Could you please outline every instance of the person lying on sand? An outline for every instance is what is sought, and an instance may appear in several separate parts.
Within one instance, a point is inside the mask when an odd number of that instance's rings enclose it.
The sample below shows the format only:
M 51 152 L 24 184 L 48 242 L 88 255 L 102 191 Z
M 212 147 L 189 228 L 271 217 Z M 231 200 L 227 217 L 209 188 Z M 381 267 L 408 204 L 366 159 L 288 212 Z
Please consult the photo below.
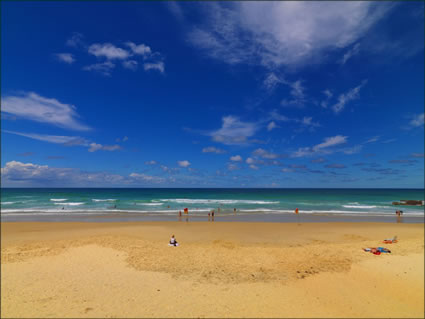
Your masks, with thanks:
M 174 235 L 173 234 L 170 240 L 169 245 L 170 246 L 177 246 L 179 245 L 177 241 L 176 240 Z
M 370 252 L 376 255 L 380 255 L 382 253 L 390 253 L 392 252 L 388 249 L 383 247 L 374 247 L 370 248 L 364 248 L 362 249 L 366 252 Z

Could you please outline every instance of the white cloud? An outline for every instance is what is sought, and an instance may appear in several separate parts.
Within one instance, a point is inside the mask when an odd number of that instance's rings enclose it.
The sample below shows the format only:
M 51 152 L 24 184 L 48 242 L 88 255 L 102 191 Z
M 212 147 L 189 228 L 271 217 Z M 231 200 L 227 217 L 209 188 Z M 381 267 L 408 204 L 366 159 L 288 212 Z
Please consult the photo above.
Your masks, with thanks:
M 87 139 L 77 136 L 66 136 L 48 135 L 32 133 L 25 133 L 5 130 L 1 130 L 4 132 L 26 137 L 33 139 L 56 144 L 61 144 L 65 146 L 80 146 L 89 147 L 88 152 L 94 152 L 99 150 L 112 151 L 120 150 L 122 146 L 116 145 L 104 145 L 88 141 Z
M 138 63 L 137 61 L 133 60 L 127 60 L 122 62 L 123 66 L 123 67 L 134 71 L 137 69 Z
M 337 136 L 325 138 L 324 142 L 316 145 L 313 148 L 314 151 L 318 151 L 329 147 L 346 143 L 347 139 L 347 136 L 345 136 L 337 135 Z
M 66 45 L 75 48 L 83 45 L 83 35 L 79 33 L 75 32 L 74 32 L 70 38 L 66 41 Z
M 152 63 L 144 63 L 143 66 L 145 71 L 152 70 L 157 70 L 162 73 L 164 73 L 165 69 L 164 63 L 161 60 L 160 62 Z
M 249 157 L 249 158 L 246 159 L 246 163 L 249 164 L 254 164 L 255 162 L 255 160 Z
M 98 72 L 106 76 L 110 76 L 111 75 L 111 71 L 115 66 L 115 64 L 109 61 L 106 61 L 102 63 L 98 63 L 83 67 L 83 70 L 88 71 L 93 71 Z
M 354 88 L 349 90 L 347 93 L 339 95 L 338 100 L 338 102 L 332 106 L 333 112 L 338 113 L 344 109 L 345 105 L 349 102 L 358 98 L 359 96 L 360 89 L 367 83 L 367 80 L 363 80 L 361 84 L 358 86 Z
M 237 161 L 235 162 L 242 161 L 242 157 L 239 155 L 234 155 L 236 156 L 231 156 L 230 159 L 232 161 Z
M 75 59 L 71 53 L 59 53 L 55 54 L 56 58 L 60 61 L 69 64 L 73 64 L 71 63 L 75 62 Z
M 64 168 L 50 167 L 47 165 L 42 165 L 30 163 L 24 163 L 16 161 L 9 161 L 1 169 L 1 177 L 2 185 L 23 187 L 42 186 L 44 187 L 48 186 L 63 187 L 76 186 L 81 187 L 87 186 L 91 187 L 95 186 L 116 185 L 136 186 L 140 185 L 144 185 L 148 186 L 154 184 L 165 182 L 164 178 L 156 176 L 151 176 L 143 174 L 133 173 L 127 176 L 105 172 L 87 172 L 72 168 Z
M 189 41 L 195 46 L 203 50 L 209 56 L 230 64 L 241 63 L 251 63 L 260 64 L 269 68 L 277 66 L 293 66 L 316 62 L 324 56 L 323 52 L 347 47 L 359 39 L 379 20 L 384 16 L 393 5 L 385 3 L 365 2 L 334 2 L 285 1 L 281 2 L 238 2 L 222 4 L 213 3 L 204 6 L 207 17 L 203 18 L 205 25 L 193 28 L 189 35 Z
M 88 49 L 88 53 L 93 55 L 97 57 L 105 57 L 105 58 L 110 60 L 117 59 L 125 60 L 126 59 L 130 56 L 129 52 L 121 48 L 117 47 L 110 43 L 98 44 L 100 43 L 96 43 L 91 45 L 90 45 Z
M 277 85 L 285 83 L 285 81 L 279 77 L 273 72 L 272 72 L 268 74 L 263 82 L 263 85 L 267 90 L 272 91 Z
M 129 176 L 134 179 L 144 181 L 156 183 L 161 183 L 165 181 L 165 179 L 161 177 L 156 176 L 152 176 L 144 174 L 135 173 L 131 173 Z
M 256 170 L 260 169 L 259 168 L 258 166 L 252 164 L 248 166 L 251 167 L 249 168 Z
M 212 153 L 221 154 L 226 153 L 226 151 L 212 146 L 208 147 L 206 147 L 202 149 L 202 152 L 205 153 Z
M 187 167 L 191 165 L 191 163 L 189 161 L 185 160 L 181 161 L 178 161 L 178 165 L 181 167 Z
M 227 165 L 227 169 L 230 171 L 237 170 L 240 168 L 235 164 L 230 163 Z
M 249 137 L 253 136 L 258 129 L 258 123 L 242 122 L 238 117 L 232 116 L 226 116 L 222 118 L 222 127 L 219 129 L 210 133 L 209 134 L 214 141 L 229 145 L 236 144 L 244 144 L 249 142 L 248 139 Z
M 306 99 L 304 91 L 305 91 L 305 87 L 301 84 L 301 80 L 298 80 L 294 82 L 285 81 L 284 83 L 288 85 L 291 89 L 290 93 L 292 97 L 292 99 L 288 100 L 289 99 L 284 99 L 280 102 L 282 106 L 303 107 L 306 102 Z
M 305 126 L 314 127 L 319 127 L 320 125 L 319 123 L 315 122 L 312 121 L 312 117 L 304 117 L 300 120 L 297 120 L 297 122 L 298 122 Z
M 320 105 L 324 108 L 327 108 L 328 106 L 329 100 L 332 98 L 333 94 L 331 90 L 327 89 L 322 92 L 326 97 L 326 99 L 322 101 Z
M 73 145 L 81 145 L 86 146 L 88 145 L 88 141 L 78 136 L 65 136 L 49 135 L 30 133 L 25 133 L 13 131 L 5 130 L 1 130 L 4 132 L 21 136 L 27 137 L 33 139 L 52 143 L 59 144 L 63 144 L 68 146 Z
M 146 56 L 151 54 L 152 52 L 150 47 L 144 44 L 142 44 L 136 45 L 135 43 L 131 42 L 127 42 L 126 45 L 129 46 L 133 53 L 139 55 Z
M 424 113 L 420 114 L 418 114 L 413 116 L 411 121 L 409 123 L 410 126 L 413 127 L 417 127 L 424 126 Z
M 68 104 L 62 103 L 53 98 L 46 98 L 32 92 L 28 92 L 19 96 L 7 96 L 1 99 L 2 111 L 4 113 L 15 115 L 16 117 L 28 120 L 50 124 L 68 129 L 79 130 L 91 130 L 88 126 L 82 124 L 77 121 L 78 116 L 75 106 Z
M 363 144 L 373 143 L 378 141 L 380 138 L 380 136 L 375 136 L 365 141 Z
M 158 164 L 156 161 L 152 160 L 151 161 L 147 161 L 146 160 L 145 165 L 154 165 Z
M 356 43 L 351 49 L 346 52 L 340 62 L 340 64 L 345 64 L 348 60 L 349 59 L 353 56 L 359 53 L 359 49 L 360 45 L 359 43 Z
M 347 142 L 347 136 L 336 135 L 338 136 L 324 138 L 324 142 L 323 142 L 312 147 L 304 147 L 300 148 L 291 155 L 293 157 L 301 157 L 314 155 L 321 154 L 329 154 L 335 151 L 336 150 L 329 150 L 329 148 L 339 145 L 344 144 Z M 348 154 L 350 153 L 345 153 Z
M 274 153 L 269 152 L 261 148 L 257 148 L 259 149 L 254 150 L 252 154 L 256 156 L 259 156 L 263 158 L 270 159 L 274 159 L 278 157 L 278 155 Z
M 90 152 L 95 152 L 99 150 L 112 151 L 120 150 L 121 148 L 121 146 L 117 145 L 104 145 L 96 143 L 90 143 L 89 146 L 90 146 L 88 150 Z
M 269 131 L 273 130 L 273 129 L 278 127 L 274 121 L 270 122 L 267 126 L 267 130 Z
M 327 98 L 331 98 L 333 95 L 333 93 L 328 89 L 327 89 L 323 91 L 323 94 L 325 94 Z

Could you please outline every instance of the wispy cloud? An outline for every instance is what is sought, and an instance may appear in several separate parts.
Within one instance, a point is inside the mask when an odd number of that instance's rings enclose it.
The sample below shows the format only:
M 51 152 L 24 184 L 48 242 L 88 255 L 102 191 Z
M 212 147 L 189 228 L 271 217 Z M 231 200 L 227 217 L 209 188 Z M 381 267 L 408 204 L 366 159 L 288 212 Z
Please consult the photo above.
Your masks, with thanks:
M 154 52 L 148 45 L 141 43 L 140 45 L 130 41 L 124 43 L 124 47 L 120 47 L 110 42 L 104 43 L 94 43 L 90 45 L 83 44 L 81 34 L 75 33 L 66 43 L 67 45 L 75 48 L 82 47 L 88 54 L 97 58 L 98 62 L 83 67 L 82 69 L 86 71 L 92 71 L 97 72 L 105 76 L 111 76 L 112 71 L 116 66 L 116 62 L 121 62 L 123 68 L 135 71 L 138 69 L 139 61 L 137 61 L 138 56 L 143 58 L 143 68 L 145 71 L 154 70 L 164 73 L 165 69 L 164 58 L 159 52 Z M 74 62 L 74 59 L 71 53 L 63 53 L 55 55 L 62 61 L 70 64 Z
M 88 53 L 97 57 L 103 57 L 109 60 L 120 59 L 118 60 L 123 60 L 127 59 L 130 55 L 130 54 L 127 50 L 117 47 L 114 45 L 110 43 L 105 43 L 101 44 L 99 43 L 95 43 L 91 45 L 90 45 L 88 49 Z
M 144 63 L 143 66 L 145 71 L 152 70 L 156 70 L 160 72 L 160 73 L 164 73 L 165 69 L 164 63 L 161 60 L 160 62 L 152 63 Z
M 234 155 L 236 156 L 231 156 L 230 159 L 232 161 L 238 162 L 242 162 L 243 159 L 242 158 L 240 155 Z
M 84 36 L 80 33 L 76 32 L 74 32 L 71 37 L 67 39 L 66 44 L 67 46 L 76 48 L 82 46 L 84 46 L 84 44 L 83 40 Z
M 4 132 L 17 135 L 22 136 L 33 139 L 56 144 L 71 145 L 69 144 L 86 146 L 89 144 L 88 141 L 81 137 L 77 136 L 68 136 L 48 135 L 32 133 L 27 133 L 5 130 L 1 130 Z
M 129 69 L 134 71 L 137 70 L 138 64 L 138 62 L 134 60 L 125 60 L 127 61 L 123 61 L 123 63 L 122 63 L 124 68 Z
M 230 64 L 241 63 L 259 64 L 271 69 L 277 66 L 294 66 L 315 63 L 327 55 L 322 52 L 348 47 L 361 37 L 392 8 L 391 4 L 367 2 L 290 2 L 268 2 L 264 3 L 250 2 L 238 2 L 222 4 L 213 3 L 203 6 L 206 16 L 203 20 L 205 24 L 193 28 L 189 34 L 189 41 L 196 47 L 202 50 L 209 56 Z
M 327 108 L 330 100 L 333 96 L 333 94 L 331 90 L 327 89 L 322 92 L 326 97 L 325 100 L 321 101 L 320 105 L 322 106 L 320 107 Z
M 329 148 L 339 145 L 344 144 L 347 142 L 347 136 L 344 136 L 338 135 L 333 137 L 328 137 L 323 140 L 325 141 L 319 144 L 318 144 L 311 147 L 304 147 L 300 148 L 291 155 L 293 157 L 301 157 L 314 155 L 322 153 L 327 154 L 329 154 L 336 150 L 329 150 Z
M 219 129 L 207 134 L 212 137 L 213 141 L 218 142 L 229 145 L 242 144 L 250 143 L 249 142 L 248 138 L 253 136 L 259 128 L 259 126 L 257 123 L 245 122 L 241 121 L 238 117 L 232 116 L 226 116 L 222 118 L 222 127 Z
M 165 181 L 165 178 L 161 177 L 148 175 L 144 174 L 136 173 L 131 173 L 129 176 L 134 179 L 138 181 L 150 182 L 155 183 L 161 183 Z
M 309 116 L 305 116 L 302 118 L 290 118 L 286 116 L 279 114 L 276 110 L 272 110 L 269 114 L 271 120 L 278 122 L 290 122 L 295 123 L 300 125 L 297 131 L 301 131 L 305 129 L 308 129 L 312 131 L 316 128 L 321 126 L 320 123 L 313 121 L 313 118 Z M 274 129 L 275 125 L 273 125 Z
M 71 64 L 75 62 L 75 59 L 71 53 L 58 53 L 54 56 L 60 61 L 69 64 Z
M 366 168 L 362 168 L 363 171 L 372 172 L 378 173 L 384 175 L 397 175 L 403 172 L 403 171 L 395 169 L 389 168 L 373 168 L 370 167 Z
M 120 150 L 122 149 L 120 145 L 104 145 L 96 143 L 90 143 L 89 146 L 90 146 L 88 150 L 90 152 L 95 152 L 100 150 L 109 151 L 115 151 Z
M 318 159 L 313 159 L 309 162 L 314 163 L 322 163 L 326 161 L 326 159 L 322 158 L 316 158 Z
M 360 43 L 357 43 L 345 53 L 342 59 L 341 59 L 339 63 L 343 65 L 352 57 L 358 54 L 360 50 Z
M 202 152 L 205 153 L 211 153 L 222 154 L 226 153 L 226 151 L 222 149 L 217 148 L 212 146 L 208 147 L 206 147 L 202 149 Z
M 146 160 L 145 165 L 154 165 L 158 164 L 158 162 L 154 160 L 149 160 L 151 161 L 147 161 Z
M 90 130 L 90 127 L 81 123 L 77 119 L 79 116 L 74 105 L 62 103 L 53 98 L 45 98 L 33 92 L 29 92 L 21 95 L 7 96 L 1 99 L 2 111 L 4 113 L 11 114 L 19 118 L 44 123 L 50 124 L 64 128 L 83 131 L 86 130 Z
M 259 148 L 255 150 L 251 153 L 255 156 L 258 156 L 262 158 L 269 159 L 275 159 L 279 157 L 279 155 L 271 152 L 269 152 L 261 148 Z
M 83 67 L 83 70 L 88 71 L 93 71 L 98 72 L 103 75 L 106 76 L 111 76 L 111 70 L 115 68 L 115 64 L 109 61 L 106 61 L 102 63 L 97 63 Z
M 301 80 L 298 80 L 294 82 L 284 82 L 289 85 L 291 89 L 290 93 L 292 98 L 290 99 L 284 99 L 281 101 L 281 105 L 287 107 L 303 107 L 306 102 L 305 92 L 305 88 L 302 84 Z
M 397 160 L 392 160 L 388 161 L 388 163 L 393 164 L 397 164 L 412 165 L 418 162 L 417 160 L 404 159 L 401 159 Z
M 347 167 L 343 164 L 335 163 L 331 164 L 329 164 L 324 167 L 329 168 L 331 168 L 342 169 Z
M 362 87 L 366 85 L 367 81 L 368 80 L 363 80 L 360 85 L 356 87 L 351 89 L 347 92 L 343 94 L 340 94 L 338 98 L 338 102 L 332 106 L 332 108 L 335 113 L 339 113 L 340 112 L 344 109 L 346 104 L 351 101 L 359 98 L 359 93 Z
M 129 46 L 133 54 L 140 55 L 145 57 L 150 55 L 152 52 L 151 48 L 148 46 L 144 44 L 140 44 L 138 45 L 132 42 L 127 42 L 126 45 Z
M 375 136 L 373 137 L 372 137 L 365 141 L 363 144 L 373 143 L 378 141 L 379 139 L 380 141 L 380 136 Z
M 280 127 L 273 121 L 271 121 L 267 126 L 267 130 L 270 131 L 278 127 Z
M 424 153 L 411 153 L 410 156 L 416 158 L 424 158 Z
M 114 151 L 122 149 L 120 145 L 104 145 L 92 142 L 84 138 L 77 136 L 66 136 L 50 135 L 31 133 L 26 133 L 6 130 L 2 130 L 2 132 L 18 135 L 37 140 L 56 144 L 60 144 L 64 146 L 81 146 L 88 147 L 88 152 L 94 152 L 100 150 L 110 151 Z
M 177 162 L 180 167 L 184 167 L 185 168 L 190 166 L 191 164 L 190 162 L 186 160 L 181 160 L 183 161 L 179 161 Z
M 424 113 L 420 114 L 416 114 L 411 116 L 411 121 L 409 123 L 409 128 L 413 128 L 420 127 L 424 126 Z

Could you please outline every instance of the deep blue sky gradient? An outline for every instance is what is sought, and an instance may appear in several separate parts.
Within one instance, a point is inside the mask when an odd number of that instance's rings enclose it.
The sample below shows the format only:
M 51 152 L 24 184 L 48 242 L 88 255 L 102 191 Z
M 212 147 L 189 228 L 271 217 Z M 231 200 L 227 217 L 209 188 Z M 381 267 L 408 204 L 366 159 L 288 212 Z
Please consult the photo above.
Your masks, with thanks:
M 74 106 L 79 122 L 93 129 L 83 131 L 35 121 L 6 112 L 2 112 L 1 167 L 13 161 L 47 167 L 41 174 L 35 177 L 21 171 L 19 165 L 12 171 L 2 171 L 3 186 L 99 186 L 204 187 L 424 187 L 424 49 L 424 25 L 423 2 L 398 3 L 351 44 L 341 48 L 318 50 L 310 60 L 295 66 L 281 65 L 266 67 L 260 63 L 243 61 L 231 64 L 222 56 L 209 54 L 190 40 L 189 35 L 196 26 L 213 27 L 204 23 L 205 10 L 199 2 L 185 2 L 176 4 L 184 19 L 166 2 L 10 2 L 1 2 L 1 78 L 2 110 L 7 97 L 24 97 L 30 92 Z M 87 53 L 87 46 L 107 43 L 128 50 L 127 41 L 146 45 L 159 54 L 165 66 L 164 72 L 142 69 L 143 60 L 138 57 L 139 67 L 135 71 L 124 69 L 119 60 L 109 76 L 93 71 L 82 70 L 86 66 L 106 61 Z M 222 127 L 224 117 L 229 116 L 259 128 L 245 142 L 228 144 L 213 139 L 214 133 Z M 85 145 L 66 146 L 17 135 L 10 132 L 82 137 L 88 141 L 104 145 L 119 145 L 120 149 L 115 151 L 99 150 L 91 153 Z M 290 83 L 300 80 L 304 89 L 304 100 L 301 106 L 286 107 L 280 101 L 293 99 L 290 84 L 280 83 L 272 90 L 265 89 L 264 79 L 272 73 Z M 327 148 L 327 152 L 297 157 L 293 154 L 301 148 L 313 147 L 334 136 L 346 136 L 346 142 Z M 69 174 L 117 174 L 124 179 L 113 182 L 98 176 L 96 182 L 68 177 L 70 182 L 54 175 L 67 168 Z M 341 112 L 335 113 L 331 108 L 339 96 L 360 85 L 365 80 L 356 97 L 347 102 Z M 360 43 L 361 50 L 343 64 L 338 62 L 355 43 Z M 86 45 L 72 48 L 65 43 L 77 31 Z M 63 63 L 56 57 L 56 53 L 71 53 L 76 61 L 71 64 Z M 327 108 L 320 107 L 326 88 L 334 94 Z M 204 148 L 213 146 L 226 152 L 221 154 L 201 152 Z M 294 120 L 280 122 L 271 116 L 273 112 Z M 254 151 L 260 149 L 275 154 L 273 158 L 263 157 Z M 302 125 L 301 120 L 309 117 L 318 126 Z M 266 126 L 273 121 L 279 126 L 269 131 Z M 129 177 L 133 173 L 144 175 L 135 181 Z M 182 167 L 177 161 L 190 161 L 190 166 Z M 233 161 L 229 158 L 240 154 L 242 161 Z M 245 161 L 249 158 L 256 162 L 253 168 Z M 422 124 L 411 124 L 422 115 Z M 355 148 L 351 155 L 341 150 Z M 323 163 L 311 162 L 322 157 Z M 147 161 L 156 161 L 155 165 L 147 165 Z

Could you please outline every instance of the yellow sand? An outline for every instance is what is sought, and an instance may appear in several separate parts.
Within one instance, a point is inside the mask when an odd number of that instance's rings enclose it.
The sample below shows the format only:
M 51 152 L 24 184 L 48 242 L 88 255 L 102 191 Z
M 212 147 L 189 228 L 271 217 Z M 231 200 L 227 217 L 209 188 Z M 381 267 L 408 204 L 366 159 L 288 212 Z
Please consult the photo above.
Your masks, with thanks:
M 424 317 L 424 224 L 342 223 L 282 224 L 272 223 L 199 223 L 171 222 L 127 223 L 2 223 L 1 274 L 1 317 L 180 317 L 409 317 Z M 382 246 L 392 249 L 392 254 L 375 255 L 363 252 L 361 247 Z M 384 245 L 382 240 L 397 234 L 400 240 L 398 244 Z M 173 233 L 182 246 L 170 247 L 166 244 Z

